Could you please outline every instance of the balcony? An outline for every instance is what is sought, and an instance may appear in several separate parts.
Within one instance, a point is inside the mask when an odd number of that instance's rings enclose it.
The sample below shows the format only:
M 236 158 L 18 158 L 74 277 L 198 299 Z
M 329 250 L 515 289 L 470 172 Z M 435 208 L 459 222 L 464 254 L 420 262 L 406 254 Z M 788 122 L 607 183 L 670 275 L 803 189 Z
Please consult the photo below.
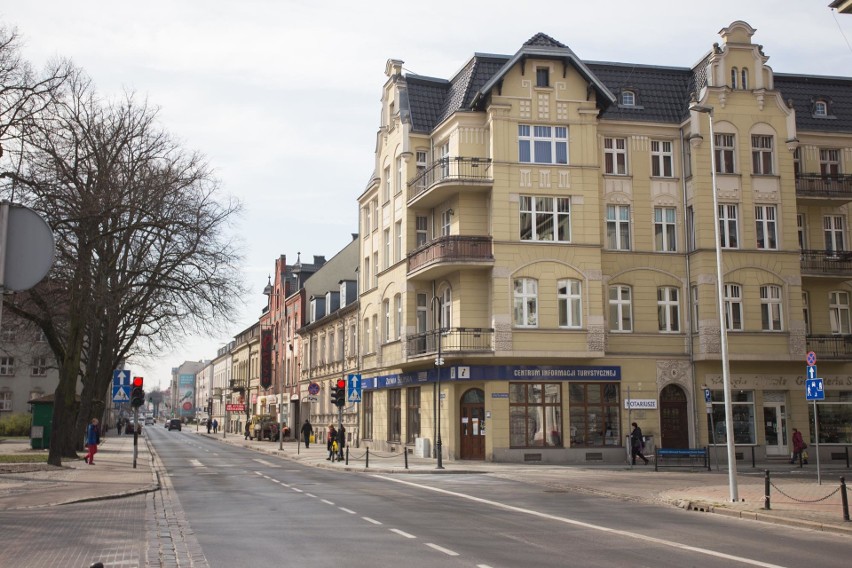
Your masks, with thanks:
M 852 359 L 852 335 L 806 335 L 806 351 L 813 351 L 817 356 L 817 360 L 825 360 Z
M 798 174 L 796 178 L 796 193 L 798 198 L 811 199 L 828 203 L 848 202 L 852 200 L 852 175 L 844 174 L 825 175 L 819 174 Z
M 488 267 L 493 266 L 492 240 L 491 236 L 470 236 L 451 235 L 438 238 L 423 245 L 408 255 L 408 274 L 422 276 L 428 272 L 429 277 L 433 279 L 456 270 L 461 265 L 484 266 Z
M 800 250 L 801 258 L 801 271 L 803 275 L 820 276 L 832 276 L 847 277 L 852 276 L 852 252 L 848 251 L 812 250 Z
M 435 162 L 422 171 L 414 178 L 408 182 L 408 204 L 424 208 L 431 207 L 445 200 L 462 185 L 473 188 L 490 189 L 493 184 L 493 175 L 491 171 L 491 160 L 487 158 L 465 157 L 446 157 Z
M 244 393 L 246 389 L 246 381 L 243 379 L 231 379 L 229 382 L 229 387 L 232 392 L 237 392 Z
M 442 353 L 493 353 L 492 339 L 494 330 L 489 328 L 447 328 L 440 335 Z M 407 337 L 407 352 L 409 358 L 429 354 L 437 353 L 438 347 L 439 330 L 432 330 Z

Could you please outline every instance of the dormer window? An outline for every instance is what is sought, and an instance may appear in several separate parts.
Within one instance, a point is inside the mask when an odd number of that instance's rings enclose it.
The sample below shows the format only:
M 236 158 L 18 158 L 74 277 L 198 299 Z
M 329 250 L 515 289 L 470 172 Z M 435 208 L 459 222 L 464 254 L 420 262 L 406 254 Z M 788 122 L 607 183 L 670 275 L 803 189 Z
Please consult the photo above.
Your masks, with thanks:
M 822 100 L 819 100 L 814 103 L 814 108 L 813 115 L 819 117 L 828 117 L 828 105 L 826 101 Z
M 629 90 L 625 90 L 627 91 L 622 91 L 621 96 L 621 106 L 631 107 L 635 106 L 636 102 L 636 97 L 634 92 Z
M 544 68 L 540 67 L 536 69 L 536 87 L 549 87 L 549 68 Z

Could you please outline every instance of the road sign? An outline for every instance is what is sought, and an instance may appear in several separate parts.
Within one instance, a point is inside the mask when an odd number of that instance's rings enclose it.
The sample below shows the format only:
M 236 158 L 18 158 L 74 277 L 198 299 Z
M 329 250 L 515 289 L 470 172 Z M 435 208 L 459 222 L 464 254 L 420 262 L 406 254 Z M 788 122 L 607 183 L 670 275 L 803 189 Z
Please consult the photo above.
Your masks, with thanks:
M 361 402 L 362 394 L 361 374 L 347 374 L 347 398 L 348 402 Z
M 130 385 L 131 370 L 113 370 L 113 386 L 115 387 L 127 385 Z
M 808 366 L 812 366 L 816 365 L 816 356 L 815 352 L 811 351 L 807 353 L 806 360 Z
M 319 384 L 314 382 L 311 382 L 308 387 L 308 391 L 310 395 L 316 395 L 319 393 L 320 389 Z
M 226 411 L 229 412 L 244 412 L 245 410 L 245 406 L 244 404 L 234 403 L 226 403 Z
M 806 379 L 806 400 L 823 400 L 825 397 L 824 384 L 822 378 Z
M 125 385 L 117 386 L 113 385 L 112 398 L 113 402 L 118 403 L 124 403 L 129 402 L 130 398 L 128 392 L 130 387 Z
M 816 379 L 818 378 L 817 371 L 817 366 L 813 365 L 815 366 L 808 366 L 806 369 L 807 379 Z
M 710 403 L 712 402 L 712 398 L 711 391 L 709 388 L 705 388 L 704 391 L 705 402 L 709 404 Z

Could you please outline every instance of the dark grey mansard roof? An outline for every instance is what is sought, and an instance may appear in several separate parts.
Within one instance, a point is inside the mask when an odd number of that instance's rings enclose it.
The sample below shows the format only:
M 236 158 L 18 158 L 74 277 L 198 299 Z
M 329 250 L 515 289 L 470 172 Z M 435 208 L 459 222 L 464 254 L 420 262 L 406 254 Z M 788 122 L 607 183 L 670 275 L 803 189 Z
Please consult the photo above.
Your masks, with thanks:
M 706 82 L 705 69 L 708 55 L 692 68 L 683 68 L 610 62 L 577 62 L 618 99 L 616 104 L 602 105 L 601 119 L 679 124 L 688 118 L 688 107 L 692 98 Z M 517 60 L 518 56 L 475 54 L 451 80 L 447 80 L 411 75 L 406 76 L 413 131 L 428 133 L 455 112 L 472 110 L 477 95 L 497 77 L 511 61 Z M 779 74 L 775 73 L 775 88 L 780 90 L 785 101 L 792 99 L 796 112 L 797 128 L 804 131 L 839 131 L 852 132 L 852 78 Z M 518 54 L 528 49 L 532 53 L 550 49 L 557 53 L 573 53 L 563 44 L 544 34 L 539 33 L 529 40 Z M 813 118 L 813 102 L 820 99 L 829 103 L 829 118 Z M 620 95 L 623 90 L 632 90 L 636 95 L 636 108 L 619 107 Z

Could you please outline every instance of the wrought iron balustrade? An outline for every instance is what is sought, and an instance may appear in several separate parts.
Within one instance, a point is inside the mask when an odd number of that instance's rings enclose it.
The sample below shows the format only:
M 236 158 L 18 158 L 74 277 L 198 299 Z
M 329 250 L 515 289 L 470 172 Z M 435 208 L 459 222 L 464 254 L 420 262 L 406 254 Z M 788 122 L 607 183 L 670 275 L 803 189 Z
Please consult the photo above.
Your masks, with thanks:
M 852 274 L 852 251 L 812 250 L 800 250 L 801 260 L 801 269 L 803 273 L 816 274 Z
M 457 352 L 489 352 L 493 351 L 492 339 L 494 330 L 490 328 L 447 328 L 443 330 L 432 330 L 407 337 L 407 350 L 409 356 L 415 356 L 434 353 L 438 352 L 438 342 L 440 337 L 442 352 L 450 353 Z
M 491 159 L 487 158 L 467 157 L 445 157 L 434 162 L 408 182 L 409 191 L 408 196 L 409 200 L 424 192 L 431 187 L 440 182 L 449 180 L 461 182 L 493 182 L 491 170 Z
M 796 194 L 802 197 L 852 198 L 852 175 L 846 174 L 825 175 L 819 174 L 800 174 L 796 176 Z
M 806 338 L 807 351 L 812 351 L 816 354 L 818 359 L 839 359 L 852 358 L 852 335 L 807 335 Z

